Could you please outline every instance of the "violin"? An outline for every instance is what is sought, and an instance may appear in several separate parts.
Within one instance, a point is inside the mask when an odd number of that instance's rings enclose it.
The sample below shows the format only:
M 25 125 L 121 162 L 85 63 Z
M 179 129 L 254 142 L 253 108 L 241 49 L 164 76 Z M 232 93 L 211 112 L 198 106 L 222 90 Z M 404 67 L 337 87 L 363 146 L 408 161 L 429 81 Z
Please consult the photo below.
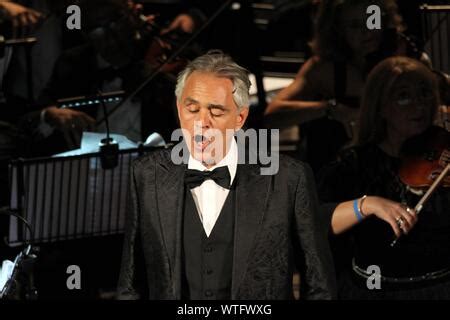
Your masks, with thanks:
M 174 41 L 169 41 L 160 37 L 156 37 L 154 41 L 150 45 L 145 55 L 145 61 L 151 65 L 152 67 L 156 68 L 163 64 L 168 58 L 171 54 L 173 46 L 171 43 Z M 187 65 L 188 61 L 185 57 L 177 57 L 171 62 L 166 63 L 161 71 L 165 73 L 168 73 L 176 75 Z
M 399 171 L 399 179 L 412 190 L 427 188 L 431 186 L 450 162 L 450 132 L 440 127 L 433 126 L 426 132 L 425 136 L 414 139 L 408 142 L 410 149 L 413 145 L 418 151 L 405 157 L 402 161 Z M 450 187 L 450 176 L 443 177 L 441 186 L 446 187 Z
M 418 215 L 425 204 L 439 187 L 450 187 L 450 132 L 440 127 L 433 126 L 427 132 L 424 140 L 422 136 L 418 141 L 414 139 L 408 144 L 416 144 L 421 152 L 409 156 L 404 159 L 399 170 L 399 178 L 407 187 L 412 192 L 422 196 L 416 205 L 414 210 Z M 394 246 L 398 240 L 398 238 L 392 241 L 391 246 Z
M 155 21 L 147 21 L 145 16 L 140 16 L 141 29 L 140 36 L 146 47 L 144 49 L 144 59 L 149 65 L 155 69 L 166 63 L 162 68 L 160 72 L 176 75 L 186 66 L 189 61 L 189 59 L 184 56 L 178 56 L 172 61 L 165 63 L 168 59 L 177 48 L 181 47 L 189 36 L 190 35 L 179 30 L 174 30 L 165 34 L 161 34 L 163 27 Z

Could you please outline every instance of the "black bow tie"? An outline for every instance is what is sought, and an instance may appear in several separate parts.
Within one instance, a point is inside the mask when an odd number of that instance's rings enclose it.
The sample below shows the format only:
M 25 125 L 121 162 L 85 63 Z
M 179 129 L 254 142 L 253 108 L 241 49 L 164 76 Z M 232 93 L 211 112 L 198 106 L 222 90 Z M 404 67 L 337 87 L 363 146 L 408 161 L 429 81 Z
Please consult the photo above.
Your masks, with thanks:
M 215 183 L 224 188 L 230 189 L 230 185 L 231 179 L 229 171 L 227 166 L 222 166 L 215 169 L 211 171 L 202 171 L 190 169 L 187 169 L 185 173 L 185 182 L 187 186 L 191 189 L 201 185 L 204 181 L 208 179 L 212 179 Z

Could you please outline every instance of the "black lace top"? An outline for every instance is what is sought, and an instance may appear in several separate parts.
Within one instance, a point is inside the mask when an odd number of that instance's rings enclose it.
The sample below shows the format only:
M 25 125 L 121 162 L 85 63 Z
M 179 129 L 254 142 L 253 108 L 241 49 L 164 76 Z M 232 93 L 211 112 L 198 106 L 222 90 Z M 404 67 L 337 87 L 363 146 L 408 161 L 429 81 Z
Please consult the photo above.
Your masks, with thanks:
M 393 248 L 389 245 L 394 238 L 394 233 L 389 224 L 379 218 L 372 216 L 355 227 L 350 231 L 354 240 L 353 256 L 360 267 L 365 268 L 370 265 L 379 265 L 384 276 L 403 277 L 418 275 L 450 267 L 450 190 L 442 188 L 437 191 L 425 205 L 420 214 L 418 222 L 409 235 L 402 237 Z M 381 196 L 396 201 L 405 203 L 413 209 L 421 197 L 410 193 L 396 175 L 399 164 L 399 160 L 388 155 L 375 145 L 370 145 L 362 147 L 355 147 L 344 152 L 339 160 L 325 167 L 318 176 L 319 197 L 326 202 L 351 200 L 365 194 Z

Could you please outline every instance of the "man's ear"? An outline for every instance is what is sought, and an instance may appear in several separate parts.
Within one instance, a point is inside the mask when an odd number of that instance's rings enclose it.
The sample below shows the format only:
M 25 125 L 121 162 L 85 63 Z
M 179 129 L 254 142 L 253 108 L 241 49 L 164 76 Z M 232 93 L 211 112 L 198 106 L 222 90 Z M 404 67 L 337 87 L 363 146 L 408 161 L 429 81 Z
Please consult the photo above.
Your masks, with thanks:
M 249 114 L 249 107 L 245 106 L 239 110 L 236 120 L 235 131 L 236 129 L 236 131 L 242 128 Z

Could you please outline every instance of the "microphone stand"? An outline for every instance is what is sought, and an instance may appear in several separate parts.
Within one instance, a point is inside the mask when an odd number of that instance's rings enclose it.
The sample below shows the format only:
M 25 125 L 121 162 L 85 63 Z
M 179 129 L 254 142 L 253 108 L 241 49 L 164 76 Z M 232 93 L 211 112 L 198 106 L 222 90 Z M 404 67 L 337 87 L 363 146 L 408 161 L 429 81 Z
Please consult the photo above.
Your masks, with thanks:
M 23 297 L 27 300 L 36 300 L 38 297 L 38 292 L 34 284 L 34 274 L 33 276 L 34 267 L 37 257 L 38 248 L 32 246 L 31 242 L 27 242 L 25 249 L 18 254 L 14 262 L 13 270 L 11 276 L 7 281 L 2 291 L 0 291 L 0 299 L 6 298 L 7 299 L 20 299 Z M 15 217 L 25 224 L 30 234 L 30 239 L 33 239 L 33 231 L 28 221 L 19 214 L 7 208 L 0 208 L 0 214 L 4 214 Z M 23 294 L 21 282 L 25 282 L 24 296 Z
M 24 46 L 25 48 L 25 54 L 27 74 L 27 89 L 28 103 L 31 104 L 34 99 L 33 94 L 33 89 L 32 66 L 32 62 L 31 47 L 37 42 L 37 38 L 35 37 L 20 38 L 14 39 L 5 40 L 4 36 L 0 36 L 0 58 L 3 57 L 5 48 L 7 47 Z
M 105 122 L 107 117 L 108 117 L 115 112 L 122 106 L 130 101 L 134 97 L 154 79 L 168 63 L 172 62 L 183 51 L 214 21 L 225 9 L 229 7 L 232 2 L 237 0 L 227 0 L 218 8 L 202 26 L 193 33 L 191 37 L 187 39 L 187 40 L 153 71 L 150 74 L 135 90 L 113 108 L 110 112 L 105 114 L 105 117 L 96 122 L 97 126 Z
M 101 164 L 103 169 L 111 169 L 117 166 L 118 162 L 118 154 L 119 146 L 117 142 L 110 138 L 110 132 L 108 116 L 106 105 L 102 98 L 102 92 L 98 89 L 98 100 L 100 101 L 104 113 L 104 117 L 106 129 L 106 138 L 102 139 L 100 145 L 100 154 Z
M 12 274 L 10 278 L 7 282 L 5 286 L 0 294 L 0 298 L 13 299 L 20 299 L 23 297 L 27 300 L 37 300 L 38 296 L 38 292 L 34 284 L 34 278 L 33 273 L 34 269 L 34 265 L 37 259 L 37 255 L 35 253 L 35 249 L 29 244 L 23 251 L 19 253 L 14 262 L 14 266 Z M 25 289 L 23 295 L 21 284 L 22 281 L 26 282 Z

